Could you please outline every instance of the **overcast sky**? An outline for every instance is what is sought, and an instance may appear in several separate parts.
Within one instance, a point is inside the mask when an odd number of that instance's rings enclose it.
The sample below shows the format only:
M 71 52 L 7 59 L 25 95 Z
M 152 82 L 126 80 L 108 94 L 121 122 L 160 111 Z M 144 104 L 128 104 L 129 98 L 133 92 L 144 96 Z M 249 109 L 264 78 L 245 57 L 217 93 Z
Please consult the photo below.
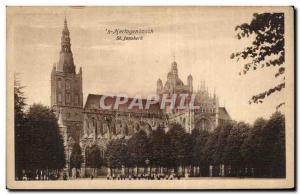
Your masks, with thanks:
M 273 95 L 262 104 L 254 105 L 247 104 L 250 97 L 280 82 L 280 80 L 275 80 L 274 70 L 269 69 L 251 72 L 243 77 L 238 75 L 244 64 L 230 59 L 230 54 L 243 48 L 249 44 L 250 40 L 241 41 L 234 38 L 234 29 L 236 25 L 251 21 L 253 12 L 249 8 L 241 10 L 226 8 L 170 8 L 116 8 L 24 8 L 15 10 L 14 14 L 9 15 L 9 25 L 12 29 L 8 35 L 13 45 L 13 64 L 23 85 L 28 104 L 41 103 L 50 106 L 50 76 L 53 63 L 57 62 L 59 57 L 61 32 L 63 27 L 64 14 L 67 17 L 71 40 L 73 55 L 77 71 L 82 67 L 83 71 L 83 86 L 84 102 L 88 94 L 111 94 L 126 93 L 132 96 L 136 94 L 146 95 L 155 93 L 157 79 L 161 78 L 164 83 L 174 57 L 178 65 L 179 76 L 185 84 L 187 76 L 191 73 L 194 79 L 194 89 L 199 85 L 201 80 L 205 80 L 211 93 L 215 89 L 220 101 L 221 106 L 225 105 L 232 119 L 251 122 L 259 116 L 267 117 L 275 111 L 276 105 L 284 100 L 284 91 Z M 106 29 L 153 29 L 154 33 L 143 35 L 143 40 L 135 41 L 123 41 L 115 40 L 115 36 L 106 34 Z

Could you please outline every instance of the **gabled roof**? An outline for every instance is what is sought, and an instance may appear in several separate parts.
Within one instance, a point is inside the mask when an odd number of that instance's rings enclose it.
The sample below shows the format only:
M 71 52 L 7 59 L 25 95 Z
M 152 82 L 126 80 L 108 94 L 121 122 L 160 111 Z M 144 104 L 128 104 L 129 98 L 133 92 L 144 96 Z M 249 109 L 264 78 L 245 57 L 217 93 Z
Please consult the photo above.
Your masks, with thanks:
M 143 108 L 139 108 L 138 106 L 133 106 L 133 107 L 129 109 L 129 106 L 133 99 L 136 99 L 134 98 L 128 98 L 128 99 L 127 103 L 121 104 L 118 107 L 117 111 L 126 112 L 148 112 L 148 111 L 153 113 L 154 112 L 156 113 L 161 111 L 159 103 L 151 104 L 150 105 L 149 109 L 145 109 L 145 107 L 147 99 L 138 99 L 140 100 L 137 100 L 142 102 Z M 85 104 L 84 109 L 94 109 L 101 110 L 100 105 L 100 100 L 104 95 L 89 94 L 87 98 L 87 100 Z M 107 110 L 111 111 L 114 111 L 115 109 L 113 108 L 115 104 L 117 97 L 118 96 L 105 96 L 104 102 L 105 106 L 113 105 L 111 106 L 113 107 Z M 138 101 L 136 100 L 133 101 L 137 102 Z
M 227 111 L 225 107 L 219 107 L 219 119 L 224 120 L 231 120 L 231 118 Z

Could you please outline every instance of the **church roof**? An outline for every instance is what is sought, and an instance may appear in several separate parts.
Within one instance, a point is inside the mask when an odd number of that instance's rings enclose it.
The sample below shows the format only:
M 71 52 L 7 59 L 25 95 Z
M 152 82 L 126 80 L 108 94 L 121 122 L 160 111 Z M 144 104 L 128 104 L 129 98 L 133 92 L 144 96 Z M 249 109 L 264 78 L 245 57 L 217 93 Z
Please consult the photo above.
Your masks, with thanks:
M 184 85 L 183 81 L 179 78 L 176 78 L 176 86 L 184 86 Z
M 224 120 L 231 120 L 231 118 L 228 113 L 225 107 L 219 107 L 219 119 Z
M 149 109 L 145 109 L 145 107 L 147 99 L 138 99 L 142 101 L 143 108 L 139 108 L 138 106 L 133 106 L 133 107 L 129 109 L 129 106 L 132 101 L 135 98 L 130 98 L 129 96 L 127 103 L 122 104 L 121 103 L 116 111 L 113 107 L 117 99 L 117 96 L 106 96 L 104 102 L 105 105 L 107 106 L 112 105 L 112 108 L 108 109 L 110 111 L 130 112 L 143 112 L 147 113 L 148 111 L 152 113 L 156 113 L 161 112 L 160 106 L 159 103 L 151 104 L 150 105 Z M 96 109 L 100 110 L 100 98 L 104 95 L 90 94 L 89 93 L 84 109 Z M 139 101 L 135 100 L 133 101 L 137 102 Z

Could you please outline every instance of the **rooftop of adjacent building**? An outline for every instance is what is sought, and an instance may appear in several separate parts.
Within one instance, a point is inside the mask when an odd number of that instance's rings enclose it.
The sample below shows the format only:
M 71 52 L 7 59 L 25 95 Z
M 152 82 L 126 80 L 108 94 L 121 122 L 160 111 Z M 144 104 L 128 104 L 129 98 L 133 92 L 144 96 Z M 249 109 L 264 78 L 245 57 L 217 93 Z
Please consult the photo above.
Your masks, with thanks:
M 152 113 L 161 114 L 165 113 L 165 109 L 161 109 L 161 103 L 159 102 L 150 105 L 149 109 L 144 108 L 148 99 L 140 98 L 135 98 L 129 97 L 127 102 L 125 103 L 119 104 L 119 105 L 115 110 L 114 105 L 115 105 L 117 101 L 124 101 L 126 97 L 120 96 L 109 96 L 93 94 L 89 94 L 86 102 L 84 108 L 86 110 L 95 110 L 102 111 L 100 110 L 113 111 L 121 112 L 148 113 Z M 231 120 L 230 116 L 227 111 L 225 107 L 218 107 L 218 110 L 219 118 L 225 120 Z M 130 105 L 132 101 L 139 102 L 139 100 L 142 104 L 142 108 L 136 105 L 132 107 L 130 107 Z M 109 108 L 101 109 L 100 102 L 101 102 L 101 98 L 104 98 L 104 102 L 105 106 L 112 106 Z M 179 106 L 179 101 L 181 100 L 177 100 L 175 105 Z
M 128 101 L 125 103 L 119 104 L 118 109 L 114 109 L 114 105 L 116 104 L 118 97 L 120 102 L 121 101 L 125 101 L 125 97 L 121 96 L 110 96 L 93 94 L 89 94 L 87 98 L 87 100 L 85 104 L 84 109 L 96 109 L 101 110 L 100 102 L 101 98 L 103 98 L 105 107 L 106 106 L 111 106 L 112 107 L 104 110 L 110 111 L 114 111 L 116 110 L 120 112 L 154 112 L 158 113 L 161 112 L 160 106 L 159 103 L 151 104 L 150 103 L 149 109 L 145 109 L 145 104 L 146 106 L 147 99 L 140 98 L 136 98 L 128 97 Z M 142 109 L 137 106 L 132 106 L 134 107 L 130 108 L 130 103 L 133 101 L 137 101 L 138 103 L 140 100 L 143 106 Z

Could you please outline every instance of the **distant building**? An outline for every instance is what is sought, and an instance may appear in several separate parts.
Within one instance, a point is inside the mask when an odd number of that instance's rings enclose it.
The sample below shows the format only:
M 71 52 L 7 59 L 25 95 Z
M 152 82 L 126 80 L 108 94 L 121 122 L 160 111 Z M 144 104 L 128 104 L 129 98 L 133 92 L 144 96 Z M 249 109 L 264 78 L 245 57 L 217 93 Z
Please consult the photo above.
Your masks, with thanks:
M 167 79 L 164 85 L 160 78 L 157 82 L 157 95 L 170 97 L 175 94 L 188 94 L 184 104 L 188 104 L 191 100 L 192 94 L 195 93 L 195 105 L 199 106 L 199 109 L 178 109 L 177 105 L 173 108 L 168 106 L 164 109 L 160 109 L 160 103 L 152 104 L 149 109 L 141 109 L 134 107 L 130 109 L 127 104 L 123 104 L 116 110 L 112 109 L 104 110 L 100 108 L 100 99 L 103 95 L 89 94 L 83 107 L 82 72 L 81 67 L 76 73 L 76 67 L 74 63 L 69 32 L 66 19 L 65 18 L 61 41 L 61 48 L 58 63 L 54 64 L 51 75 L 51 104 L 52 108 L 57 114 L 59 124 L 64 140 L 66 152 L 67 168 L 68 170 L 71 151 L 74 143 L 80 143 L 83 153 L 84 159 L 83 170 L 89 166 L 89 158 L 88 151 L 93 145 L 97 145 L 104 156 L 107 143 L 112 139 L 124 137 L 128 138 L 136 132 L 143 130 L 149 135 L 153 131 L 159 126 L 163 128 L 167 131 L 170 123 L 178 123 L 182 125 L 189 134 L 194 129 L 213 131 L 219 123 L 231 119 L 224 106 L 220 108 L 218 98 L 215 93 L 210 95 L 205 85 L 205 81 L 202 81 L 199 89 L 195 91 L 193 88 L 193 78 L 191 74 L 187 78 L 187 84 L 185 85 L 178 75 L 177 63 L 174 61 L 171 65 L 171 69 L 167 75 Z M 104 101 L 113 105 L 116 101 L 117 97 L 109 97 Z M 140 100 L 144 103 L 146 99 Z

